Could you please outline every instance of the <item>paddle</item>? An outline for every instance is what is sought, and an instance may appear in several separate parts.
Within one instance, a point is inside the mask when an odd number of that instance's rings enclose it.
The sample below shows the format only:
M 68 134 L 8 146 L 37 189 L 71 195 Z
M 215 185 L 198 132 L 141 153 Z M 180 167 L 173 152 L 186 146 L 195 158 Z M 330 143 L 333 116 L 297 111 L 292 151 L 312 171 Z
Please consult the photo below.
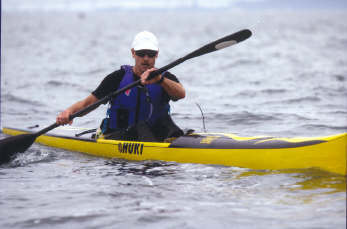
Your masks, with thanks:
M 149 80 L 162 73 L 187 60 L 196 57 L 219 50 L 225 48 L 243 41 L 247 39 L 252 35 L 251 31 L 246 29 L 227 36 L 210 43 L 167 65 L 163 67 L 152 72 L 149 76 L 147 80 Z M 5 139 L 0 140 L 0 164 L 10 161 L 11 159 L 16 153 L 23 152 L 31 146 L 37 137 L 59 126 L 59 124 L 55 123 L 35 133 L 25 134 L 9 137 Z M 110 94 L 87 107 L 71 115 L 69 119 L 72 120 L 77 117 L 82 116 L 98 107 L 99 105 L 108 101 L 112 98 L 125 91 L 140 84 L 141 84 L 141 80 L 137 80 L 123 88 L 111 93 Z

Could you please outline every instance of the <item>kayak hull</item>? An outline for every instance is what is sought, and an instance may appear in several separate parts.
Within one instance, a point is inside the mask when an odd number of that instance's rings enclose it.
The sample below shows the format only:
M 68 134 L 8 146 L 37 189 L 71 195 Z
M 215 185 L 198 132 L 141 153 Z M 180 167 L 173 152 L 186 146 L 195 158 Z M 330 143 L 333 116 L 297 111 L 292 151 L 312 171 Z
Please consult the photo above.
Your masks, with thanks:
M 233 134 L 219 134 L 214 133 L 204 134 L 193 134 L 178 138 L 171 143 L 125 141 L 100 139 L 95 140 L 90 137 L 74 137 L 75 133 L 83 131 L 81 128 L 59 127 L 57 133 L 43 135 L 37 138 L 36 142 L 49 146 L 106 158 L 120 158 L 128 160 L 154 160 L 171 161 L 183 163 L 196 163 L 239 167 L 260 170 L 273 170 L 317 168 L 329 172 L 344 175 L 346 175 L 347 133 L 340 134 L 326 137 L 304 138 L 286 138 L 260 137 L 240 137 Z M 31 131 L 9 128 L 4 128 L 3 133 L 10 135 L 17 135 L 27 133 Z

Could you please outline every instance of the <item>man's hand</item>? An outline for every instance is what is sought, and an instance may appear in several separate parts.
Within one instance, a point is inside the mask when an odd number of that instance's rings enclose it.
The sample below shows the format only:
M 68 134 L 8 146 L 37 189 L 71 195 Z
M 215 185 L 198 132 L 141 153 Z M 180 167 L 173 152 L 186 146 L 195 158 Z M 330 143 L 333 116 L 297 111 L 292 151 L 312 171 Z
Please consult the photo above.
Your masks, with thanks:
M 157 68 L 153 68 L 146 70 L 141 76 L 141 83 L 142 85 L 146 85 L 156 83 L 160 80 L 162 76 L 160 75 L 155 76 L 153 79 L 149 80 L 147 80 L 147 79 L 151 72 L 155 71 L 156 69 Z
M 70 124 L 70 125 L 72 124 L 72 120 L 69 119 L 70 115 L 74 114 L 74 113 L 83 109 L 92 104 L 97 102 L 99 100 L 92 94 L 91 94 L 82 100 L 77 102 L 59 114 L 56 119 L 56 123 L 60 125 Z M 89 112 L 82 114 L 82 116 L 90 112 L 89 110 Z
M 156 70 L 155 68 L 153 68 L 146 70 L 141 76 L 141 83 L 142 85 L 146 85 L 160 82 L 160 86 L 166 91 L 171 98 L 172 100 L 176 101 L 185 97 L 185 90 L 183 86 L 179 83 L 171 80 L 167 78 L 161 78 L 164 76 L 160 75 L 159 75 L 148 81 L 146 80 L 150 73 Z M 159 80 L 164 79 L 161 81 Z
M 69 119 L 70 115 L 72 114 L 69 109 L 68 109 L 64 111 L 59 114 L 56 119 L 56 123 L 60 125 L 70 124 L 70 125 L 72 124 L 72 120 Z

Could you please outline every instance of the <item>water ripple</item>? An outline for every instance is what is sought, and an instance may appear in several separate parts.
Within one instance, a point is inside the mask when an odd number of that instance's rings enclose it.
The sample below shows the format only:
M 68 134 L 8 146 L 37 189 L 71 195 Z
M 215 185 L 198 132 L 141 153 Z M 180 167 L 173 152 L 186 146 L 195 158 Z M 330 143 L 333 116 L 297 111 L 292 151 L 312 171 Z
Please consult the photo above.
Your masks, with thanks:
M 46 105 L 42 103 L 37 101 L 34 101 L 27 99 L 11 94 L 7 93 L 7 94 L 2 95 L 2 99 L 3 101 L 12 102 L 24 105 L 35 106 L 42 106 Z

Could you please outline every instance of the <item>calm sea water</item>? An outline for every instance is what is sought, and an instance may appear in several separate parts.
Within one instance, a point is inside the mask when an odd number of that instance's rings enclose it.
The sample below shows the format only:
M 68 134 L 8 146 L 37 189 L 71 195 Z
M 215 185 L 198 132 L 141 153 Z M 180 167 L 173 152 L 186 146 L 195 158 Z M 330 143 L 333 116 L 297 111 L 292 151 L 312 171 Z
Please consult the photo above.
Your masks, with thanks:
M 133 63 L 130 53 L 130 45 L 134 35 L 145 28 L 159 35 L 160 51 L 157 67 L 162 66 L 216 39 L 245 28 L 251 29 L 254 34 L 249 40 L 235 46 L 188 61 L 171 70 L 186 87 L 187 99 L 172 104 L 173 118 L 182 127 L 203 131 L 201 114 L 196 102 L 202 107 L 208 132 L 223 132 L 236 133 L 243 136 L 262 135 L 289 136 L 323 136 L 347 131 L 347 38 L 346 11 L 257 12 L 227 11 L 152 11 L 145 13 L 137 11 L 94 11 L 84 12 L 2 12 L 2 41 L 1 122 L 3 126 L 24 127 L 37 125 L 44 127 L 54 122 L 56 114 L 74 102 L 87 96 L 105 76 L 123 64 Z M 314 170 L 286 171 L 255 171 L 242 168 L 158 162 L 154 161 L 138 162 L 102 159 L 34 144 L 30 149 L 9 164 L 0 167 L 0 228 L 261 228 L 346 228 L 346 178 Z M 84 117 L 75 120 L 74 125 L 96 127 L 105 113 L 106 105 Z

